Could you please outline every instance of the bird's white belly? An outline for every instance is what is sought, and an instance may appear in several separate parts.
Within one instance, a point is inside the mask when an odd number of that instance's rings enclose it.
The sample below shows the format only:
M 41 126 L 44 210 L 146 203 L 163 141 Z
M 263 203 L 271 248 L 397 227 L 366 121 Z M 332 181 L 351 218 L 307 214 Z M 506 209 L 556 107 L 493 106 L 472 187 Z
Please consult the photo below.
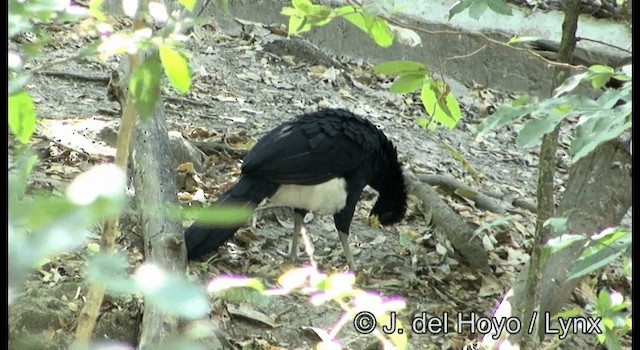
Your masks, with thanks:
M 271 198 L 270 202 L 273 204 L 290 207 L 304 209 L 321 214 L 333 214 L 339 211 L 345 207 L 347 195 L 346 181 L 341 178 L 335 178 L 317 185 L 282 185 Z

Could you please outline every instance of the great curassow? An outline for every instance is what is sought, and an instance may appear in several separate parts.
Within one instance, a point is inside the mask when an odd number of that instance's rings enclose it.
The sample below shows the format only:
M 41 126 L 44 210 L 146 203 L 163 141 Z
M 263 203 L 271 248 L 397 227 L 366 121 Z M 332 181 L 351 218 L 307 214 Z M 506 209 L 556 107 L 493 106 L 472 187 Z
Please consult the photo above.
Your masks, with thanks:
M 214 206 L 229 204 L 244 204 L 256 207 L 267 197 L 272 204 L 294 208 L 295 227 L 290 256 L 294 261 L 297 257 L 297 243 L 303 223 L 303 218 L 307 211 L 334 215 L 334 221 L 350 270 L 356 270 L 347 239 L 355 208 L 365 186 L 369 185 L 378 192 L 379 197 L 370 213 L 370 219 L 377 219 L 382 226 L 399 222 L 405 214 L 407 196 L 401 167 L 398 161 L 396 148 L 381 130 L 364 118 L 343 109 L 324 109 L 313 113 L 303 114 L 276 127 L 261 138 L 244 158 L 239 181 L 230 189 L 222 194 Z M 188 259 L 193 260 L 213 251 L 234 235 L 239 227 L 223 228 L 209 227 L 196 222 L 186 230 L 185 237 Z

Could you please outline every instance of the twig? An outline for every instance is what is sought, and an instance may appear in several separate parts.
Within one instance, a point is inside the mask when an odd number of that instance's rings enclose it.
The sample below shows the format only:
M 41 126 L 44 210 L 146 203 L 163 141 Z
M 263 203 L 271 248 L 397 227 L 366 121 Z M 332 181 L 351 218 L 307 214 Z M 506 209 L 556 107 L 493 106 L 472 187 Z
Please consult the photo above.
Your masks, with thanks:
M 478 49 L 470 53 L 464 55 L 460 55 L 448 57 L 444 60 L 446 61 L 444 62 L 457 59 L 461 59 L 470 57 L 485 49 L 486 49 L 487 45 L 486 44 L 484 45 Z
M 109 77 L 105 76 L 94 76 L 96 75 L 88 76 L 83 74 L 71 72 L 55 71 L 48 71 L 50 70 L 42 71 L 42 70 L 35 73 L 50 76 L 63 78 L 72 79 L 104 83 L 106 85 L 109 81 Z
M 51 61 L 48 62 L 36 67 L 29 70 L 30 74 L 34 74 L 47 69 L 53 66 L 67 62 L 72 61 L 74 61 L 82 58 L 86 55 L 84 52 L 80 52 L 70 56 Z
M 619 50 L 632 55 L 632 51 L 605 42 L 595 39 L 577 37 L 576 40 L 579 41 L 587 41 L 596 43 L 605 46 Z

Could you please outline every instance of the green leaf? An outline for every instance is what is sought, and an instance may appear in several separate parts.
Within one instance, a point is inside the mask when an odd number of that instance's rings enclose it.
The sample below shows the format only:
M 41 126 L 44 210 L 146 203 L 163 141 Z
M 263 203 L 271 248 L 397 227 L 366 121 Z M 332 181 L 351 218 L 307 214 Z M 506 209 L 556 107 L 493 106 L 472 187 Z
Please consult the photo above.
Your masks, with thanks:
M 9 215 L 10 220 L 16 212 L 15 210 L 16 206 L 23 206 L 17 201 L 24 196 L 31 173 L 35 165 L 38 161 L 38 157 L 28 148 L 19 149 L 13 153 L 14 164 L 10 169 L 8 175 L 9 203 Z
M 301 17 L 302 15 L 300 11 L 292 7 L 283 7 L 281 11 L 281 14 L 287 16 L 299 16 Z
M 462 12 L 472 4 L 474 0 L 461 0 L 463 1 L 457 0 L 449 9 L 449 13 L 448 20 L 451 20 L 452 17 Z
M 431 130 L 435 129 L 436 128 L 430 126 L 433 124 L 436 124 L 434 123 L 430 123 L 430 120 L 426 118 L 418 118 L 417 123 L 417 125 L 424 129 Z
M 614 73 L 614 69 L 611 67 L 603 65 L 594 65 L 590 67 L 589 66 L 589 71 L 596 73 L 612 74 Z
M 315 5 L 308 0 L 292 0 L 292 5 L 297 9 L 306 14 L 308 14 Z
M 128 265 L 127 257 L 120 254 L 113 254 L 97 253 L 90 260 L 86 273 L 88 279 L 98 285 L 102 286 L 112 293 L 125 294 L 130 294 L 141 292 L 144 296 L 146 304 L 157 308 L 167 313 L 188 319 L 196 319 L 204 316 L 209 312 L 210 306 L 203 288 L 192 283 L 181 276 L 169 273 L 152 264 L 146 263 L 138 268 L 133 279 L 129 278 L 127 271 Z
M 630 232 L 622 230 L 614 230 L 608 229 L 606 234 L 601 234 L 602 237 L 589 243 L 589 247 L 584 251 L 567 278 L 569 279 L 576 278 L 580 278 L 589 274 L 607 265 L 627 253 L 631 245 L 632 237 Z
M 187 218 L 194 218 L 197 222 L 202 224 L 220 227 L 231 227 L 246 223 L 253 215 L 253 209 L 240 205 L 224 205 L 222 206 L 213 206 L 209 208 L 185 208 L 175 207 L 170 211 L 174 217 Z
M 381 18 L 375 18 L 371 27 L 370 31 L 368 32 L 376 44 L 381 47 L 386 48 L 393 44 L 394 36 L 393 32 L 391 30 L 387 21 Z
M 324 6 L 320 5 L 313 5 L 308 11 L 307 15 L 313 18 L 314 22 L 318 22 L 327 18 L 332 15 L 333 12 L 328 8 Z
M 487 4 L 490 9 L 499 14 L 511 16 L 512 15 L 512 11 L 510 6 L 508 5 L 506 1 L 502 0 L 487 0 Z
M 304 25 L 305 21 L 304 22 L 304 17 L 300 17 L 292 15 L 289 19 L 288 28 L 288 35 L 296 35 L 310 30 L 312 27 L 307 24 L 308 25 Z
M 544 227 L 549 226 L 550 226 L 554 229 L 554 233 L 557 234 L 564 234 L 567 230 L 568 229 L 567 222 L 567 218 L 563 217 L 552 217 L 545 221 L 543 225 Z
M 587 73 L 587 79 L 591 81 L 593 89 L 600 89 L 606 85 L 610 79 L 614 76 L 615 72 L 613 68 L 607 66 L 599 65 L 595 65 L 590 67 Z
M 469 16 L 474 19 L 478 20 L 486 10 L 488 6 L 486 0 L 476 0 L 470 5 L 469 10 Z
M 426 111 L 432 118 L 437 123 L 451 129 L 455 128 L 461 116 L 461 112 L 457 101 L 453 95 L 448 90 L 442 81 L 435 81 L 424 85 L 423 85 L 421 96 L 423 105 Z
M 447 88 L 446 90 L 447 92 L 444 103 L 442 107 L 445 112 L 447 118 L 445 118 L 448 123 L 443 122 L 442 124 L 449 127 L 449 129 L 453 129 L 457 124 L 461 117 L 461 110 L 458 102 L 454 95 Z M 443 107 L 446 106 L 446 109 Z
M 361 10 L 355 7 L 350 5 L 346 5 L 335 9 L 333 10 L 333 14 L 336 16 L 343 16 L 351 14 L 359 13 L 363 12 Z
M 116 214 L 122 208 L 126 200 L 126 176 L 123 170 L 114 164 L 107 163 L 96 166 L 85 172 L 78 175 L 67 188 L 66 193 L 68 199 L 73 203 L 80 205 L 89 205 L 103 199 L 107 200 L 113 203 Z M 95 185 L 100 183 L 100 187 Z
M 102 13 L 101 9 L 103 4 L 105 0 L 90 0 L 89 3 L 89 10 L 92 12 L 97 12 Z
M 413 92 L 417 90 L 422 87 L 425 78 L 424 74 L 409 74 L 405 75 L 402 75 L 396 79 L 389 89 L 390 92 L 398 94 L 404 94 Z
M 610 140 L 614 139 L 624 132 L 631 128 L 631 121 L 628 117 L 631 112 L 631 104 L 625 104 L 610 110 L 600 111 L 593 114 L 586 121 L 581 124 L 576 132 L 576 136 L 573 140 L 570 149 L 572 156 L 572 162 L 574 163 L 588 154 L 601 144 Z
M 8 242 L 9 279 L 12 285 L 18 285 L 29 270 L 40 261 L 60 253 L 70 251 L 84 244 L 88 232 L 82 228 L 89 224 L 83 210 L 73 212 L 69 215 L 58 217 L 48 222 L 42 230 L 32 230 L 27 233 L 23 221 L 32 219 L 42 212 L 31 212 L 27 209 L 23 209 L 23 216 L 12 213 L 9 221 Z M 33 205 L 30 210 L 38 210 Z
M 11 131 L 21 143 L 26 143 L 30 140 L 36 129 L 36 119 L 35 108 L 30 96 L 24 91 L 22 91 L 9 97 L 9 118 L 8 123 Z
M 349 12 L 343 7 L 337 13 L 346 13 L 341 16 L 369 35 L 374 41 L 378 45 L 385 48 L 391 46 L 393 42 L 394 36 L 386 20 L 378 17 L 374 17 L 361 12 Z
M 143 120 L 149 118 L 153 113 L 160 98 L 160 85 L 162 73 L 162 67 L 156 58 L 150 58 L 142 63 L 133 73 L 129 85 L 129 90 L 133 97 L 135 105 L 140 116 Z
M 547 115 L 538 119 L 534 119 L 527 122 L 519 132 L 516 138 L 517 144 L 526 147 L 530 147 L 538 145 L 544 135 L 554 130 L 556 125 L 564 119 L 564 115 L 554 113 L 551 115 Z
M 10 79 L 9 78 L 8 89 L 8 95 L 11 96 L 21 91 L 22 91 L 24 85 L 28 80 L 31 76 L 28 74 L 18 74 L 18 75 Z
M 158 275 L 163 276 L 161 280 L 142 278 L 147 276 L 136 276 L 137 281 L 137 285 L 145 296 L 145 304 L 151 305 L 164 312 L 190 320 L 195 320 L 208 315 L 210 308 L 209 301 L 203 288 L 187 280 L 180 276 L 169 274 L 161 271 Z
M 540 37 L 527 36 L 521 37 L 523 36 L 514 36 L 516 37 L 512 37 L 507 43 L 508 45 L 512 45 L 520 43 L 525 43 L 540 40 Z
M 137 290 L 136 285 L 134 281 L 130 279 L 127 272 L 128 264 L 127 258 L 122 254 L 108 254 L 100 252 L 93 255 L 89 260 L 85 273 L 88 280 L 95 284 L 106 288 L 108 292 L 119 294 L 134 294 Z
M 496 129 L 513 123 L 517 120 L 532 112 L 537 107 L 531 104 L 521 104 L 519 99 L 509 104 L 503 104 L 491 115 L 476 127 L 476 139 L 491 131 Z
M 180 52 L 167 45 L 161 45 L 159 48 L 159 52 L 160 58 L 169 82 L 181 93 L 187 93 L 190 88 L 191 81 L 189 64 L 185 56 Z
M 592 255 L 587 258 L 579 260 L 571 271 L 568 275 L 567 279 L 581 278 L 588 275 L 597 270 L 608 265 L 618 259 L 622 254 L 622 252 L 616 252 L 606 251 L 602 250 Z
M 288 35 L 297 35 L 309 31 L 314 27 L 326 25 L 328 23 L 334 18 L 334 12 L 322 5 L 315 5 L 308 1 L 304 0 L 300 1 L 292 1 L 294 7 L 282 7 L 281 14 L 289 16 L 288 31 Z
M 346 6 L 339 9 L 335 13 L 340 15 L 358 28 L 366 33 L 368 33 L 370 27 L 367 24 L 367 20 L 371 21 L 371 16 L 366 15 L 361 11 L 355 9 L 355 7 L 353 11 L 348 11 L 349 6 Z
M 22 199 L 22 200 L 15 204 L 22 206 L 19 208 L 13 208 L 11 215 L 14 219 L 23 218 L 28 218 L 27 222 L 22 223 L 24 227 L 34 231 L 46 229 L 48 226 L 52 226 L 54 222 L 64 220 L 64 217 L 70 216 L 80 208 L 65 198 L 61 197 L 47 196 L 41 194 Z M 38 213 L 38 215 L 29 215 L 30 211 L 32 213 Z
M 566 79 L 560 86 L 555 89 L 553 93 L 553 97 L 558 97 L 562 95 L 575 89 L 580 83 L 587 75 L 587 73 L 579 73 L 581 74 L 576 74 Z
M 563 235 L 549 239 L 546 245 L 551 250 L 550 253 L 553 254 L 560 251 L 565 249 L 577 243 L 578 242 L 585 241 L 585 236 L 583 235 L 567 234 L 563 234 Z
M 196 2 L 196 0 L 178 0 L 180 4 L 181 4 L 190 12 L 192 12 L 195 6 Z
M 378 74 L 393 75 L 425 75 L 429 72 L 425 65 L 419 62 L 409 61 L 402 61 L 393 61 L 387 62 L 377 65 L 373 67 L 373 71 Z

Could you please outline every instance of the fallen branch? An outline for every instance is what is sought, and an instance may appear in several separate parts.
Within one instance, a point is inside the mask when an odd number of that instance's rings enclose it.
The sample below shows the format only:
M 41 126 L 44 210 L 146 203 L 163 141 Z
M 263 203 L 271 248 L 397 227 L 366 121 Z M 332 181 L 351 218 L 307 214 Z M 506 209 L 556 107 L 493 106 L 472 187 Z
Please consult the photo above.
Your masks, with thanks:
M 465 184 L 461 182 L 449 175 L 434 175 L 418 174 L 416 178 L 432 186 L 437 186 L 449 193 L 451 195 L 458 195 L 473 201 L 478 208 L 490 211 L 499 214 L 504 214 L 506 211 L 505 207 L 501 206 L 497 201 Z
M 433 226 L 434 225 L 438 227 L 446 234 L 452 245 L 456 250 L 471 267 L 480 272 L 492 273 L 488 263 L 488 255 L 480 242 L 476 238 L 472 239 L 474 231 L 456 212 L 451 209 L 431 186 L 425 185 L 416 178 L 415 175 L 409 172 L 405 172 L 404 179 L 408 192 L 414 195 L 420 200 L 425 211 L 431 212 Z
M 449 193 L 462 196 L 470 200 L 473 200 L 478 208 L 487 210 L 498 213 L 501 207 L 507 211 L 512 211 L 509 205 L 527 210 L 535 214 L 537 210 L 536 203 L 524 199 L 516 198 L 509 200 L 508 197 L 501 193 L 488 191 L 478 191 L 452 177 L 448 176 L 417 174 L 416 177 L 421 181 L 429 184 L 433 186 L 439 186 Z M 502 207 L 491 198 L 505 202 Z M 470 193 L 477 193 L 470 195 Z M 496 208 L 493 206 L 499 206 Z

